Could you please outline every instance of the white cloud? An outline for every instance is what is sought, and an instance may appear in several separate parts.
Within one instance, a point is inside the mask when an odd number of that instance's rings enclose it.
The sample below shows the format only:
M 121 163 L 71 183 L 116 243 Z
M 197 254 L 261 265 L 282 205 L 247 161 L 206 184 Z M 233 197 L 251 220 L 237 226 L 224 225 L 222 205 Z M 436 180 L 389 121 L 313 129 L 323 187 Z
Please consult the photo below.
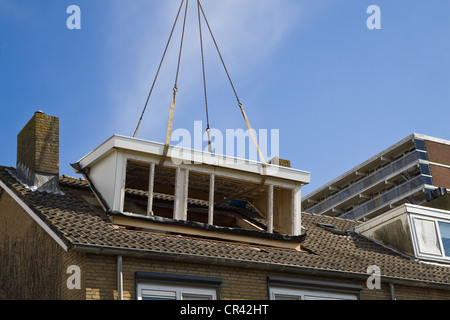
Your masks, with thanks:
M 292 27 L 299 18 L 300 11 L 298 2 L 289 0 L 229 0 L 217 2 L 207 2 L 203 6 L 218 38 L 223 45 L 223 51 L 227 57 L 233 57 L 233 61 L 242 65 L 242 68 L 251 67 L 271 53 L 275 46 L 283 40 L 285 36 L 292 32 Z

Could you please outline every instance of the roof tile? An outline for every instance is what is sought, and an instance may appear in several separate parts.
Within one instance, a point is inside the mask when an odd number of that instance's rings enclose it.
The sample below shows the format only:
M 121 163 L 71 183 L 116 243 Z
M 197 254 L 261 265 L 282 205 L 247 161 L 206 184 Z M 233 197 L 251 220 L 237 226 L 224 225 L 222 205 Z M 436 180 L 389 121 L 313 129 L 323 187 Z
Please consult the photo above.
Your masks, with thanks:
M 449 267 L 444 265 L 422 263 L 379 244 L 352 231 L 358 223 L 354 221 L 306 213 L 302 213 L 302 223 L 308 235 L 302 245 L 305 251 L 300 252 L 293 250 L 259 246 L 184 236 L 129 230 L 115 226 L 103 218 L 104 216 L 87 202 L 86 196 L 94 197 L 86 180 L 65 176 L 60 177 L 61 194 L 32 191 L 20 184 L 9 172 L 15 169 L 0 167 L 0 179 L 14 192 L 60 237 L 68 244 L 86 245 L 146 251 L 173 255 L 179 254 L 229 260 L 288 266 L 295 268 L 312 268 L 349 273 L 365 274 L 368 266 L 375 265 L 380 267 L 382 276 L 439 283 L 450 284 Z M 320 227 L 318 223 L 334 225 L 340 231 L 348 231 L 344 234 L 333 232 L 326 228 Z

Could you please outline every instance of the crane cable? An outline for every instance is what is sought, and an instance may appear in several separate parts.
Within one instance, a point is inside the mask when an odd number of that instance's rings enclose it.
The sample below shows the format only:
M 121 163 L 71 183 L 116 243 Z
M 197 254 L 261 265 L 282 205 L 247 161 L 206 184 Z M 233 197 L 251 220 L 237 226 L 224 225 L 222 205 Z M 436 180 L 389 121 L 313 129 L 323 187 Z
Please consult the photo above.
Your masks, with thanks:
M 206 130 L 208 137 L 208 150 L 211 154 L 212 152 L 211 139 L 210 128 L 209 117 L 208 104 L 207 93 L 206 84 L 205 65 L 204 58 L 203 39 L 202 34 L 201 19 L 200 8 L 200 4 L 199 0 L 197 0 L 198 21 L 199 27 L 200 46 L 201 50 L 202 67 L 203 75 L 203 79 L 204 95 L 205 99 L 206 119 L 207 123 Z
M 171 139 L 173 122 L 175 105 L 176 95 L 178 91 L 178 87 L 177 86 L 179 73 L 183 46 L 185 30 L 186 21 L 188 5 L 189 0 L 186 0 L 186 4 L 184 16 L 183 26 L 181 39 L 178 58 L 177 68 L 174 86 L 173 90 L 173 94 L 170 108 L 166 138 L 163 152 L 162 157 L 159 164 L 161 166 L 163 165 L 166 159 L 169 147 L 170 147 L 170 141 Z
M 173 34 L 175 28 L 178 21 L 179 17 L 184 1 L 185 0 L 182 0 L 180 5 L 172 28 L 167 42 L 160 62 L 154 79 L 146 101 L 137 126 L 133 135 L 133 138 L 135 138 L 137 134 L 145 112 L 146 110 L 152 93 L 159 74 L 161 68 L 167 52 L 169 44 L 170 44 Z
M 247 127 L 250 133 L 253 142 L 256 148 L 263 167 L 263 180 L 260 184 L 264 184 L 266 173 L 267 175 L 267 164 L 258 143 L 248 118 L 244 110 L 243 105 L 239 98 L 221 53 L 214 36 L 201 4 L 199 0 L 197 0 L 197 6 L 199 22 L 200 37 L 202 61 L 205 102 L 207 122 L 208 144 L 209 152 L 211 152 L 211 145 L 209 119 L 207 98 L 205 69 L 204 62 L 203 43 L 201 29 L 200 11 L 205 21 L 212 39 L 235 96 Z M 177 84 L 180 66 L 185 29 L 188 5 L 188 0 L 186 0 L 182 35 L 179 52 L 177 68 L 173 93 L 169 115 L 169 118 L 163 154 L 160 162 L 160 166 L 165 162 L 170 144 L 172 129 L 176 94 L 178 91 Z M 137 126 L 133 136 L 135 138 L 139 129 L 151 95 L 162 65 L 175 28 L 179 18 L 180 13 L 184 3 L 184 0 L 182 0 L 166 46 L 149 93 L 143 110 Z
M 205 14 L 203 9 L 200 3 L 200 0 L 197 0 L 198 6 L 200 9 L 209 31 L 223 66 L 231 86 L 238 103 L 238 105 L 243 116 L 246 124 L 256 148 L 263 166 L 263 173 L 265 177 L 267 170 L 267 164 L 258 143 L 251 126 L 248 118 L 244 110 L 243 105 L 240 100 L 238 96 L 235 88 L 221 53 L 214 36 Z

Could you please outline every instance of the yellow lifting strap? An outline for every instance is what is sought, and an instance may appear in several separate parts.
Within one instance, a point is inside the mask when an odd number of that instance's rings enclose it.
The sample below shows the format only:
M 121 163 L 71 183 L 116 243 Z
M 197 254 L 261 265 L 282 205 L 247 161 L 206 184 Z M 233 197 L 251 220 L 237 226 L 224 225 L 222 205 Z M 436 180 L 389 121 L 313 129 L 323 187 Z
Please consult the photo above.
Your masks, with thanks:
M 175 82 L 173 90 L 173 94 L 170 109 L 165 143 L 163 152 L 162 157 L 159 164 L 161 166 L 163 165 L 166 159 L 170 145 L 174 115 L 176 95 L 178 91 L 177 85 L 180 67 L 183 46 L 185 31 L 186 20 L 189 0 L 186 0 L 186 4 L 184 16 L 183 26 L 178 58 L 177 71 L 176 70 Z M 182 2 L 183 5 L 184 0 Z
M 168 124 L 165 143 L 162 157 L 159 164 L 161 166 L 163 165 L 166 159 L 170 145 L 173 124 L 175 105 L 176 94 L 179 90 L 175 87 L 174 86 L 173 93 L 169 115 Z
M 239 107 L 244 118 L 246 124 L 256 148 L 262 164 L 264 173 L 263 171 L 264 177 L 267 173 L 267 164 L 260 148 L 249 121 L 247 116 L 243 108 L 243 106 L 241 102 L 239 100 Z
M 175 27 L 176 27 L 179 16 L 184 3 L 184 0 L 182 0 L 176 16 L 176 18 L 173 25 L 163 54 L 160 62 L 154 79 L 149 93 L 139 120 L 137 126 L 133 135 L 133 138 L 136 138 L 139 129 L 145 112 L 146 110 L 151 96 L 156 82 L 162 66 L 164 60 L 170 43 L 172 38 Z
M 208 151 L 212 154 L 211 137 L 209 125 L 208 109 L 206 93 L 206 83 L 204 66 L 202 34 L 201 30 L 200 13 L 202 14 L 220 58 L 237 100 L 240 109 L 245 121 L 247 127 L 250 133 L 253 142 L 256 148 L 262 164 L 263 173 L 261 173 L 263 177 L 260 185 L 264 185 L 265 183 L 267 172 L 267 164 L 258 143 L 242 104 L 239 99 L 219 49 L 205 14 L 199 0 L 197 0 L 198 15 L 199 21 L 200 38 L 202 58 L 205 99 L 207 121 L 208 147 Z M 186 19 L 189 0 L 186 0 L 182 33 L 175 82 L 169 115 L 168 124 L 165 143 L 162 156 L 159 165 L 163 165 L 167 157 L 171 139 L 174 115 L 176 95 L 178 91 L 177 87 L 177 83 L 180 65 L 185 29 Z M 171 37 L 184 1 L 182 0 L 171 34 L 169 38 L 169 43 Z M 134 136 L 136 136 L 137 128 Z M 163 56 L 164 57 L 166 50 Z

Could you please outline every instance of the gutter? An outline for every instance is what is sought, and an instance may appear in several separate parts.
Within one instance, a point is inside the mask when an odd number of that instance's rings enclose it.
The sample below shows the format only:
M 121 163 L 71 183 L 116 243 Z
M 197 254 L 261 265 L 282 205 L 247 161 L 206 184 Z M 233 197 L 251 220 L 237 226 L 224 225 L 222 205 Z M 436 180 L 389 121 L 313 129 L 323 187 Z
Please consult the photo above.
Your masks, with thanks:
M 123 300 L 123 264 L 122 255 L 118 255 L 117 258 L 117 286 L 118 300 Z
M 117 247 L 111 247 L 83 244 L 72 244 L 68 250 L 86 253 L 114 255 L 120 255 L 158 259 L 178 262 L 205 263 L 211 265 L 224 265 L 241 268 L 251 268 L 259 270 L 270 271 L 299 273 L 303 274 L 356 280 L 365 282 L 372 274 L 346 271 L 331 269 L 327 269 L 299 266 L 268 262 L 259 262 L 239 259 L 219 258 L 208 256 L 179 253 L 165 253 L 157 251 L 144 250 L 140 249 L 129 249 Z M 427 288 L 450 289 L 450 284 L 430 281 L 418 280 L 401 277 L 386 276 L 381 275 L 382 281 L 387 284 L 391 283 L 394 284 L 417 286 Z

